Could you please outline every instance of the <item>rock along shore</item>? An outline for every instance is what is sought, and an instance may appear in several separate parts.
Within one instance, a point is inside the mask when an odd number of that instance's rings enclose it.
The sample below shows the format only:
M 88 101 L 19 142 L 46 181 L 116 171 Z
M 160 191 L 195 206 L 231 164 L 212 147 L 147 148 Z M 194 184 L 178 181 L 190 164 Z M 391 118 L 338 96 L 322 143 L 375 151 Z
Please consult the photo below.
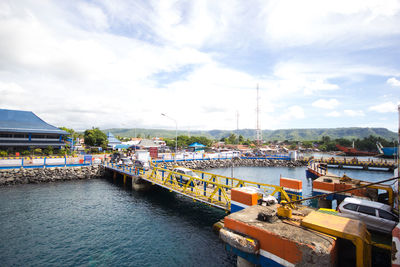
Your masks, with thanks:
M 20 184 L 37 183 L 43 183 L 61 181 L 74 180 L 91 179 L 102 178 L 104 174 L 104 168 L 99 165 L 94 165 L 92 166 L 70 167 L 58 167 L 30 169 L 12 169 L 0 170 L 0 186 Z
M 0 186 L 34 183 L 42 183 L 73 180 L 92 179 L 103 178 L 105 174 L 103 166 L 99 165 L 95 165 L 91 166 L 71 167 L 56 167 L 46 168 L 28 169 L 24 168 L 18 169 L 12 169 L 0 170 Z M 177 165 L 192 169 L 203 170 L 218 168 L 225 168 L 246 166 L 249 167 L 299 167 L 308 165 L 305 161 L 298 160 L 298 161 L 275 160 L 259 159 L 244 159 L 236 158 L 234 159 L 202 160 L 172 162 L 158 163 L 158 166 L 164 166 L 169 169 L 171 169 Z
M 170 169 L 177 165 L 192 169 L 203 170 L 215 168 L 229 168 L 233 166 L 236 167 L 241 167 L 243 166 L 250 167 L 296 167 L 307 166 L 307 162 L 299 160 L 295 161 L 278 160 L 258 159 L 244 159 L 236 158 L 234 159 L 229 159 L 207 160 L 181 161 L 176 163 L 172 162 L 158 163 L 158 166 L 164 166 L 169 169 Z

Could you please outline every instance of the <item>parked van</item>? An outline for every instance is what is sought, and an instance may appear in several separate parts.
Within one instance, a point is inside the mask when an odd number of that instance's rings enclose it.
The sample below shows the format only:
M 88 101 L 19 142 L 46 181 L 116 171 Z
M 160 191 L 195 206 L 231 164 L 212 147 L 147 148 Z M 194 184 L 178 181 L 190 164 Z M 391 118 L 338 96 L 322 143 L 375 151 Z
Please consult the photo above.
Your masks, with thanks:
M 180 183 L 185 184 L 189 182 L 190 178 L 186 176 L 183 176 L 186 175 L 199 178 L 192 170 L 185 168 L 181 167 L 177 167 L 172 170 L 172 171 L 177 173 L 178 174 L 173 174 L 178 183 Z M 200 180 L 196 180 L 196 184 L 198 185 L 200 184 Z M 181 174 L 185 174 L 183 175 L 179 175 Z
M 397 215 L 393 214 L 391 211 L 391 206 L 382 203 L 361 199 L 348 197 L 344 199 L 338 207 L 338 215 L 359 220 L 364 222 L 369 230 L 371 230 L 383 233 L 391 233 L 393 229 L 398 223 L 399 220 Z

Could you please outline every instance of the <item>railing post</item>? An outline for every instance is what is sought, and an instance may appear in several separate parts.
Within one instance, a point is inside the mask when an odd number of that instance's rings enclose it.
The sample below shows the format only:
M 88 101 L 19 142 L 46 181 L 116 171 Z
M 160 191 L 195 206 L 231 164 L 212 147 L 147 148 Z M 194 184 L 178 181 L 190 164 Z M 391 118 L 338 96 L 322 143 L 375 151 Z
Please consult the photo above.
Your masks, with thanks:
M 204 183 L 204 196 L 206 196 L 206 192 L 207 184 L 206 182 L 202 182 Z
M 221 201 L 221 189 L 219 189 L 219 194 L 218 192 L 219 197 L 218 195 L 218 200 Z
M 164 181 L 164 175 L 165 171 L 163 170 L 161 170 L 162 174 L 162 181 Z
M 45 169 L 46 161 L 46 157 L 44 157 L 43 169 L 44 167 Z
M 21 160 L 21 166 L 23 169 L 24 163 L 24 157 L 22 157 Z

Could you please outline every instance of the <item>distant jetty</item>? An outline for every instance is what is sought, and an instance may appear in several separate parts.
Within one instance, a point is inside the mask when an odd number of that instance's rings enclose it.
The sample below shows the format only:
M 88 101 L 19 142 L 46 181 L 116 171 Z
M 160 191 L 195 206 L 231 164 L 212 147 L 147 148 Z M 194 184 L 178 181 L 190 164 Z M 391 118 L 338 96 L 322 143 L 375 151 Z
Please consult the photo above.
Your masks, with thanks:
M 205 160 L 181 161 L 176 163 L 172 162 L 159 162 L 157 166 L 164 166 L 170 169 L 177 165 L 192 169 L 201 170 L 211 169 L 216 168 L 231 168 L 232 166 L 237 167 L 298 167 L 307 166 L 307 161 L 299 160 L 294 161 L 282 160 L 256 159 L 247 159 L 236 158 L 232 159 Z

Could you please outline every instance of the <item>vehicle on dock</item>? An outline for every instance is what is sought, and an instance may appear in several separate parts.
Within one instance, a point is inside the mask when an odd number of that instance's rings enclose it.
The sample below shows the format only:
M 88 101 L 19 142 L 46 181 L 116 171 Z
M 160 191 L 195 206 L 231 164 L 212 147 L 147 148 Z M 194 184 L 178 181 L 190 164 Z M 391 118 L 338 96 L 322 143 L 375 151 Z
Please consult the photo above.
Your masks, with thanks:
M 113 153 L 111 156 L 110 162 L 113 163 L 117 163 L 121 157 L 122 156 L 121 153 Z
M 132 167 L 133 165 L 133 163 L 131 159 L 129 158 L 121 158 L 118 162 L 119 165 L 123 165 L 125 166 Z
M 135 167 L 142 169 L 146 171 L 148 171 L 150 168 L 149 162 L 148 161 L 136 160 L 135 159 L 135 164 L 134 162 Z
M 199 178 L 192 170 L 185 168 L 181 167 L 177 167 L 172 170 L 177 174 L 173 174 L 175 178 L 178 183 L 186 184 L 188 183 L 190 179 L 188 176 Z M 200 183 L 200 181 L 196 180 L 197 185 L 201 184 Z
M 390 211 L 392 210 L 391 206 L 381 203 L 357 198 L 347 197 L 342 201 L 338 207 L 338 215 L 350 218 L 359 220 L 365 223 L 369 230 L 375 231 L 387 234 L 391 234 L 393 229 L 398 223 L 399 218 L 394 214 Z

